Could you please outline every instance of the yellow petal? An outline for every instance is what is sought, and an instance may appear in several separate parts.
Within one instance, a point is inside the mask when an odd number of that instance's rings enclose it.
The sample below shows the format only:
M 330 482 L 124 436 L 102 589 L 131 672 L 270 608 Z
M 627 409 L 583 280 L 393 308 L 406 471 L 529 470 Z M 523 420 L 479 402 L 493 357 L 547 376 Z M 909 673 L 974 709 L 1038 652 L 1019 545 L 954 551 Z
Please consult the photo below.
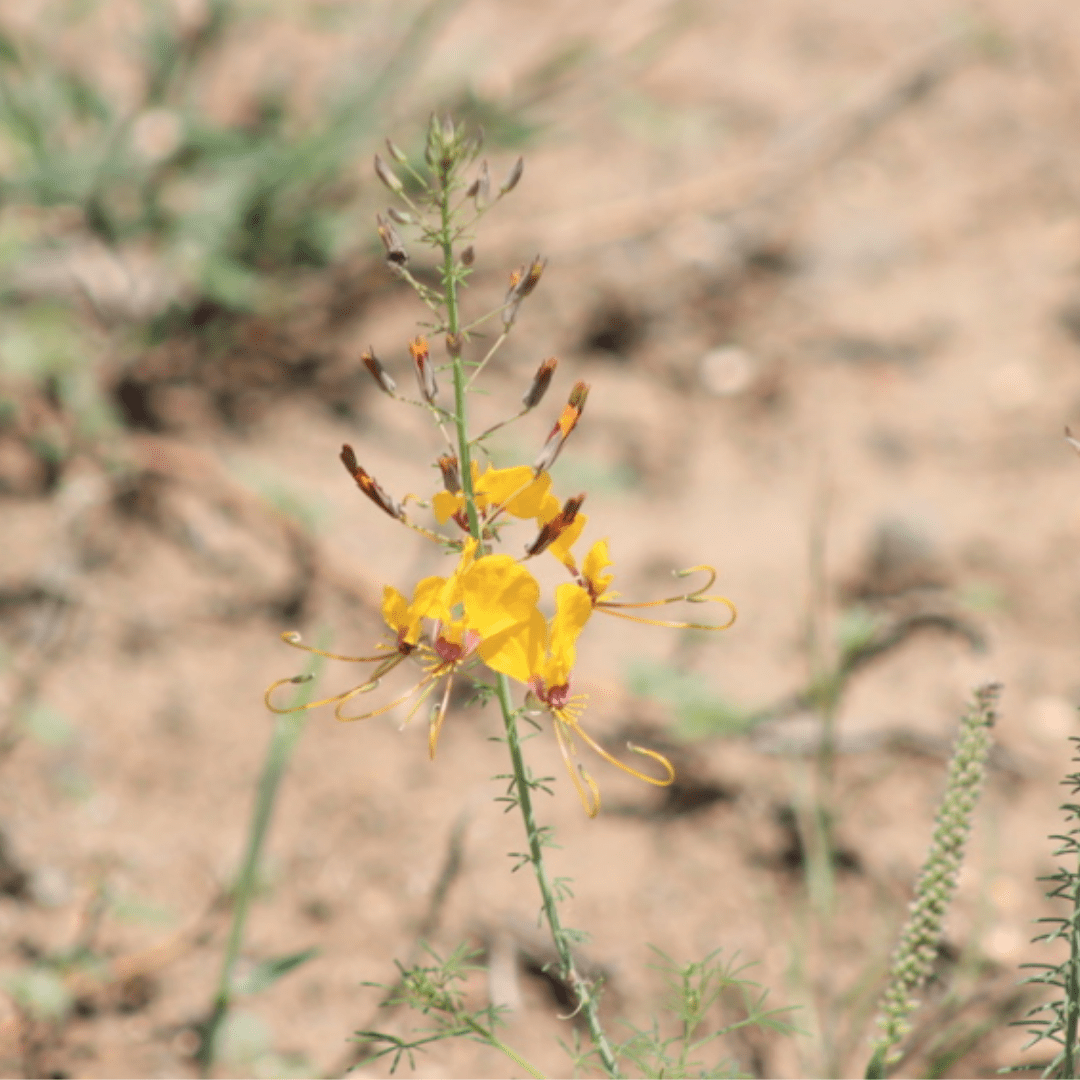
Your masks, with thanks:
M 508 513 L 520 518 L 527 519 L 536 518 L 551 487 L 550 475 L 544 474 L 534 478 L 532 467 L 521 466 L 500 470 L 489 470 L 480 483 L 479 487 L 495 505 L 504 505 Z
M 569 527 L 553 541 L 548 550 L 571 570 L 576 569 L 576 563 L 570 550 L 579 538 L 588 520 L 588 516 L 579 512 L 574 518 Z
M 384 587 L 384 596 L 382 606 L 382 614 L 387 625 L 393 630 L 397 632 L 407 629 L 408 623 L 408 603 L 403 595 L 390 584 Z
M 541 589 L 532 574 L 507 554 L 499 554 L 479 558 L 461 575 L 462 597 L 468 628 L 477 630 L 485 640 L 528 620 L 539 599 Z
M 576 659 L 576 641 L 593 611 L 592 601 L 587 591 L 575 584 L 565 583 L 556 588 L 556 612 L 551 623 L 549 655 L 540 672 L 546 687 L 562 686 L 568 682 Z
M 549 492 L 541 499 L 541 504 L 536 516 L 538 525 L 542 527 L 555 517 L 562 510 L 562 505 L 554 494 Z M 545 473 L 540 475 L 548 475 Z
M 465 507 L 465 496 L 460 493 L 455 494 L 444 490 L 435 494 L 432 501 L 432 506 L 437 520 L 440 524 L 444 524 L 456 513 Z
M 602 570 L 614 564 L 609 556 L 607 540 L 601 540 L 594 543 L 585 557 L 582 567 L 582 573 L 591 586 L 593 594 L 598 600 L 603 597 L 614 578 L 614 574 L 602 574 Z
M 544 650 L 547 631 L 546 622 L 539 610 L 534 608 L 525 622 L 518 623 L 503 633 L 483 641 L 479 648 L 480 657 L 495 671 L 502 673 L 523 684 L 527 684 L 532 676 L 537 673 Z
M 430 576 L 421 580 L 414 589 L 413 598 L 408 611 L 409 624 L 406 641 L 414 645 L 418 639 L 421 623 L 424 618 L 448 619 L 451 604 L 447 603 L 445 595 L 447 580 L 439 576 Z

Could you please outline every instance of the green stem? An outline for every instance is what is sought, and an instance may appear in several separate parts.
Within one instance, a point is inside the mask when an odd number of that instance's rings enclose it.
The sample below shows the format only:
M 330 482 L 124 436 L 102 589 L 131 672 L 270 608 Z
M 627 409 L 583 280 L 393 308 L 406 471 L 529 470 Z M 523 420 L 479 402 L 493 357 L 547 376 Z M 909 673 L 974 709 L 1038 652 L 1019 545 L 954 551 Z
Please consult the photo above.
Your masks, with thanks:
M 529 855 L 541 896 L 543 913 L 548 923 L 564 974 L 572 986 L 605 1070 L 610 1077 L 620 1077 L 618 1066 L 599 1020 L 598 1003 L 590 985 L 576 970 L 568 937 L 561 923 L 556 900 L 544 863 L 542 839 L 533 813 L 530 782 L 527 775 L 507 676 L 499 674 L 497 685 L 497 694 L 502 712 L 512 765 L 516 797 L 521 810 L 529 847 Z M 467 387 L 464 366 L 459 355 L 451 355 L 455 396 L 455 421 L 460 471 L 471 535 L 482 545 L 482 530 L 475 504 L 467 418 Z M 442 276 L 446 307 L 446 327 L 448 335 L 456 338 L 461 328 L 457 273 L 454 252 L 449 182 L 440 176 L 440 224 L 439 241 L 443 259 Z
M 504 722 L 513 771 L 516 798 L 521 811 L 529 846 L 529 856 L 541 895 L 543 912 L 550 928 L 564 976 L 570 983 L 578 999 L 579 1008 L 585 1018 L 595 1046 L 609 1077 L 620 1077 L 618 1065 L 599 1021 L 597 997 L 593 994 L 591 986 L 576 970 L 568 938 L 561 922 L 556 899 L 549 880 L 543 858 L 543 845 L 532 806 L 530 781 L 527 775 L 507 676 L 499 674 L 497 684 L 497 694 Z
M 234 969 L 240 952 L 250 906 L 257 884 L 258 871 L 265 841 L 281 781 L 304 726 L 302 714 L 276 715 L 273 732 L 257 787 L 244 855 L 234 891 L 233 916 L 217 987 L 210 1014 L 204 1024 L 197 1062 L 202 1076 L 208 1076 L 214 1062 L 216 1038 L 231 1006 Z M 309 698 L 324 661 L 322 657 L 312 654 L 304 679 L 293 703 L 294 707 L 302 706 Z M 330 644 L 324 633 L 317 644 L 324 650 Z
M 459 355 L 452 357 L 453 378 L 455 401 L 454 419 L 458 446 L 459 468 L 470 533 L 482 545 L 482 532 L 476 507 L 471 466 L 471 454 L 467 423 L 467 403 L 465 370 Z M 449 188 L 445 182 L 440 191 L 440 245 L 443 257 L 442 277 L 446 307 L 446 327 L 448 336 L 457 339 L 461 331 L 460 312 L 457 290 L 458 284 L 453 246 L 452 219 Z

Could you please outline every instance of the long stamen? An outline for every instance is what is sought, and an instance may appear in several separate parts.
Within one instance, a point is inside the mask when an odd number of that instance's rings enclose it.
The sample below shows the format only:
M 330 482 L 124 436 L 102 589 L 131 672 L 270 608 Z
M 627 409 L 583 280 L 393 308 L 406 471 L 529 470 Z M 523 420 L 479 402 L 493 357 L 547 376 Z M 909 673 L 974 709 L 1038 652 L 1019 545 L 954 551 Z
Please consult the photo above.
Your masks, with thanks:
M 730 618 L 723 624 L 705 624 L 686 621 L 674 621 L 651 619 L 625 613 L 621 608 L 644 608 L 658 606 L 687 599 L 684 596 L 665 600 L 637 603 L 599 602 L 596 609 L 612 616 L 647 625 L 676 629 L 721 630 L 729 628 L 737 619 L 737 610 L 732 602 L 724 597 L 700 597 L 696 602 L 714 602 L 724 604 L 730 611 Z
M 669 786 L 675 779 L 675 771 L 669 760 L 660 753 L 631 743 L 626 744 L 631 751 L 651 758 L 663 766 L 668 775 L 663 779 L 652 777 L 620 761 L 604 749 L 571 717 L 566 718 L 556 713 L 557 720 L 579 736 L 596 752 L 607 761 L 632 776 L 655 786 Z M 555 728 L 558 732 L 559 725 Z
M 377 688 L 380 682 L 379 678 L 374 677 L 346 692 L 319 700 L 288 708 L 281 708 L 274 706 L 270 699 L 275 690 L 284 685 L 291 684 L 296 685 L 310 680 L 311 676 L 296 676 L 277 680 L 267 689 L 264 695 L 264 701 L 268 710 L 277 715 L 286 715 L 305 711 L 336 702 L 339 708 L 344 702 L 361 693 L 365 693 Z
M 574 747 L 571 739 L 563 729 L 563 725 L 557 722 L 555 726 L 556 735 L 562 758 L 587 815 L 591 818 L 596 817 L 601 807 L 601 798 L 598 786 L 586 769 L 573 760 Z
M 429 730 L 429 749 L 430 759 L 435 760 L 437 744 L 442 725 L 447 712 L 453 680 L 452 674 L 446 681 L 444 692 L 437 712 L 432 718 Z
M 379 662 L 386 659 L 385 654 L 372 657 L 360 657 L 338 654 L 317 648 L 303 643 L 299 632 L 293 631 L 285 631 L 280 635 L 282 641 L 291 646 L 326 658 L 348 662 Z

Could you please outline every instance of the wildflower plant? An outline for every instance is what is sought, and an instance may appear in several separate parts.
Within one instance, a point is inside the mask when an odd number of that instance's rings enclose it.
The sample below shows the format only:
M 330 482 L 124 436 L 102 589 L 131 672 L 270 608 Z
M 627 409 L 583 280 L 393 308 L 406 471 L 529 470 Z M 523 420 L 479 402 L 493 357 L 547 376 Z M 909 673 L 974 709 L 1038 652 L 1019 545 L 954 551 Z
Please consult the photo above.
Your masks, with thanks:
M 503 301 L 493 310 L 471 320 L 463 314 L 460 295 L 475 265 L 472 231 L 483 215 L 515 189 L 524 172 L 521 158 L 497 187 L 485 160 L 477 165 L 481 143 L 452 121 L 433 117 L 428 128 L 423 166 L 414 166 L 394 143 L 387 142 L 391 163 L 376 155 L 374 172 L 400 203 L 376 217 L 389 271 L 411 286 L 430 313 L 425 333 L 407 343 L 417 393 L 406 394 L 372 349 L 361 360 L 385 396 L 428 412 L 446 445 L 435 463 L 442 487 L 426 496 L 389 494 L 363 467 L 350 445 L 342 448 L 341 460 L 359 489 L 380 511 L 445 549 L 456 563 L 447 574 L 425 577 L 406 591 L 386 585 L 382 605 L 386 637 L 366 656 L 329 653 L 304 643 L 296 633 L 282 637 L 292 647 L 364 668 L 364 673 L 345 691 L 297 707 L 277 703 L 280 689 L 305 677 L 279 679 L 266 692 L 267 707 L 278 714 L 332 705 L 339 721 L 365 720 L 412 701 L 409 719 L 430 700 L 429 751 L 433 759 L 447 715 L 454 677 L 486 667 L 492 674 L 488 692 L 499 703 L 510 762 L 506 802 L 521 812 L 529 846 L 519 865 L 532 865 L 565 980 L 573 987 L 604 1069 L 615 1076 L 618 1067 L 598 1022 L 594 990 L 576 971 L 571 954 L 571 932 L 560 925 L 556 893 L 542 858 L 551 834 L 536 823 L 532 795 L 547 783 L 533 777 L 524 760 L 518 721 L 548 717 L 569 777 L 589 818 L 601 808 L 600 787 L 576 755 L 582 743 L 604 761 L 643 782 L 664 788 L 676 776 L 669 760 L 654 750 L 628 743 L 633 764 L 606 749 L 582 724 L 588 698 L 573 691 L 577 643 L 596 613 L 656 626 L 720 631 L 733 624 L 736 610 L 729 599 L 709 593 L 717 573 L 706 565 L 679 572 L 679 577 L 700 576 L 699 585 L 666 598 L 636 602 L 623 600 L 613 588 L 612 559 L 605 538 L 583 547 L 585 493 L 559 496 L 549 471 L 583 416 L 590 387 L 577 381 L 532 463 L 497 469 L 487 458 L 486 442 L 494 431 L 541 406 L 557 372 L 556 358 L 542 359 L 526 385 L 518 412 L 477 435 L 471 432 L 468 403 L 479 376 L 513 330 L 521 307 L 540 283 L 547 264 L 538 255 L 511 274 Z M 641 612 L 675 604 L 719 605 L 722 617 L 714 621 L 655 619 Z M 412 271 L 407 235 L 438 254 L 438 287 L 428 284 Z M 532 568 L 540 559 L 555 559 L 567 576 L 547 606 Z M 367 709 L 368 697 L 394 672 L 413 670 L 418 661 L 422 674 L 410 685 Z M 515 547 L 513 524 L 527 527 L 527 544 Z M 446 349 L 441 363 L 432 355 L 436 340 Z

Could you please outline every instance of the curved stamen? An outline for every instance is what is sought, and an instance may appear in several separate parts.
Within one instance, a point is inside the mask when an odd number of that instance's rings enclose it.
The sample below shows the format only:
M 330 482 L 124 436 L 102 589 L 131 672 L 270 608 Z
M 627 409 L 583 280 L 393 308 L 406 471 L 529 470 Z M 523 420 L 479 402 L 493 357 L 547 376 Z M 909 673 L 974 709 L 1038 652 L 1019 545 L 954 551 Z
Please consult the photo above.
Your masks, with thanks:
M 675 779 L 675 771 L 669 760 L 660 753 L 631 743 L 626 744 L 631 751 L 651 758 L 659 763 L 665 769 L 667 776 L 662 779 L 653 777 L 634 768 L 616 758 L 604 749 L 573 719 L 556 714 L 557 720 L 578 735 L 597 753 L 607 761 L 632 776 L 655 786 L 669 786 Z
M 435 760 L 438 739 L 448 707 L 450 695 L 453 683 L 453 674 L 446 680 L 444 692 L 437 712 L 431 719 L 429 730 L 429 752 L 431 760 Z
M 286 715 L 305 711 L 325 705 L 337 702 L 341 704 L 359 694 L 368 692 L 377 688 L 381 679 L 374 676 L 369 680 L 346 692 L 319 700 L 287 708 L 280 708 L 274 705 L 270 699 L 275 690 L 284 685 L 290 684 L 297 685 L 311 680 L 311 675 L 280 679 L 273 682 L 264 694 L 264 702 L 269 711 L 277 715 Z
M 621 602 L 601 601 L 594 605 L 596 609 L 610 615 L 643 624 L 661 627 L 679 629 L 722 630 L 729 628 L 737 619 L 737 610 L 732 601 L 725 597 L 713 596 L 681 596 L 667 599 L 644 602 Z M 713 602 L 725 605 L 730 610 L 730 618 L 723 625 L 705 624 L 686 621 L 676 621 L 649 619 L 624 613 L 621 609 L 639 609 L 659 606 L 682 601 L 689 601 L 698 603 Z
M 563 724 L 556 722 L 555 730 L 560 752 L 568 772 L 588 817 L 593 818 L 597 816 L 601 807 L 601 798 L 598 786 L 586 769 L 573 760 L 575 750 L 572 740 L 563 729 Z
M 326 658 L 348 662 L 377 663 L 386 659 L 385 653 L 374 657 L 366 656 L 350 656 L 327 651 L 302 643 L 300 632 L 292 631 L 284 631 L 280 636 L 282 641 L 298 649 Z M 292 680 L 280 680 L 274 685 L 279 685 L 283 682 Z

